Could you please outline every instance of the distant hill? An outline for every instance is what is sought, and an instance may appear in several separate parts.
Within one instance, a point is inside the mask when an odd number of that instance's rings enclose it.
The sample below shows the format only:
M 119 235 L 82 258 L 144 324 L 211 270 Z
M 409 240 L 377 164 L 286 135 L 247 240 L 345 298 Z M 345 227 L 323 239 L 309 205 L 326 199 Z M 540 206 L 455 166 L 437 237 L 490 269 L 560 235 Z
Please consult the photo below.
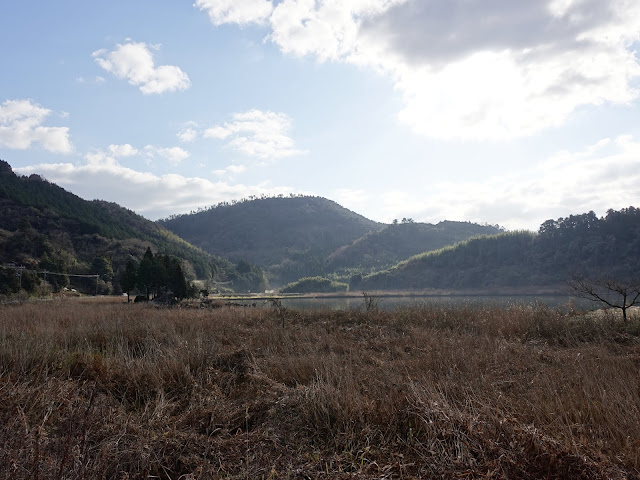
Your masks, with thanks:
M 316 274 L 323 269 L 326 257 L 337 249 L 369 233 L 381 230 L 384 226 L 349 210 L 328 199 L 310 196 L 290 196 L 247 200 L 230 204 L 224 203 L 197 213 L 174 216 L 158 222 L 182 238 L 208 252 L 236 261 L 243 259 L 267 268 L 272 274 L 276 282 L 285 283 Z
M 386 270 L 364 277 L 359 283 L 359 288 L 371 290 L 476 289 L 501 289 L 513 287 L 531 289 L 535 287 L 561 285 L 574 274 L 601 277 L 638 277 L 640 266 L 640 209 L 630 207 L 619 211 L 609 210 L 606 216 L 599 218 L 592 212 L 543 222 L 538 233 L 526 232 L 511 232 L 485 237 L 473 238 L 448 247 L 414 256 Z
M 474 236 L 485 235 L 492 235 L 502 231 L 496 226 L 484 226 L 468 222 L 443 221 L 435 225 L 426 223 L 405 222 L 390 225 L 383 229 L 369 234 L 348 245 L 343 246 L 331 254 L 327 260 L 328 268 L 334 270 L 345 268 L 378 269 L 390 266 L 417 254 L 451 245 Z
M 34 268 L 44 265 L 51 271 L 59 270 L 68 273 L 88 273 L 96 257 L 105 256 L 111 263 L 116 277 L 129 259 L 140 259 L 148 246 L 164 254 L 173 255 L 186 261 L 187 273 L 202 279 L 215 279 L 226 281 L 238 276 L 235 266 L 227 260 L 211 255 L 191 245 L 163 227 L 113 203 L 101 201 L 86 201 L 35 174 L 28 177 L 16 175 L 8 163 L 0 160 L 0 263 L 13 262 Z

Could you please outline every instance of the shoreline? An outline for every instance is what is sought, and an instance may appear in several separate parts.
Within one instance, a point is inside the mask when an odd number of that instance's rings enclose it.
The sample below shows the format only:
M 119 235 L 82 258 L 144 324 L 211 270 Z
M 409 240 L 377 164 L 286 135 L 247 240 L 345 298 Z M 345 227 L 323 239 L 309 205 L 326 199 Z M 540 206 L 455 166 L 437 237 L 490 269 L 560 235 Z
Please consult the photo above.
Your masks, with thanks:
M 523 296 L 531 297 L 542 296 L 570 296 L 560 285 L 550 287 L 540 287 L 536 289 L 526 288 L 492 289 L 444 290 L 400 291 L 377 291 L 365 292 L 369 295 L 378 298 L 416 298 L 431 297 L 435 298 L 442 297 L 500 297 Z M 319 298 L 330 299 L 354 299 L 363 298 L 364 291 L 356 292 L 332 293 L 266 294 L 251 293 L 243 294 L 215 295 L 209 295 L 207 299 L 232 300 L 259 300 L 264 301 L 278 299 L 315 299 Z

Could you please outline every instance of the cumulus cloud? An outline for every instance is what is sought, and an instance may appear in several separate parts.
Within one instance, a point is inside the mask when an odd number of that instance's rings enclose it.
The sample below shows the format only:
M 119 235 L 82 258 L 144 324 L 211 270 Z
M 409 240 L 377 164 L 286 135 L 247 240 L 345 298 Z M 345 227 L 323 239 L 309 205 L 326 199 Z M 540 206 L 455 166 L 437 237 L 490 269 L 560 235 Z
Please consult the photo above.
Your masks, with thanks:
M 172 165 L 176 165 L 185 160 L 190 156 L 189 152 L 179 147 L 158 147 L 150 145 L 147 145 L 144 150 L 147 155 L 152 158 L 157 156 L 165 159 L 169 161 Z
M 198 136 L 198 131 L 191 127 L 187 127 L 177 133 L 177 136 L 182 142 L 187 143 L 194 141 Z
M 221 139 L 225 139 L 232 134 L 232 128 L 220 126 L 217 126 L 206 129 L 203 135 L 206 138 Z
M 496 223 L 511 229 L 527 228 L 535 231 L 544 220 L 593 210 L 601 216 L 610 208 L 618 209 L 638 204 L 640 200 L 640 142 L 629 136 L 621 136 L 614 139 L 605 139 L 578 152 L 560 152 L 533 168 L 506 176 L 488 179 L 482 182 L 451 182 L 432 185 L 419 203 L 404 191 L 391 191 L 381 195 L 383 206 L 380 211 L 385 221 L 408 216 L 422 221 L 435 222 L 445 219 Z
M 104 153 L 95 153 L 82 166 L 69 163 L 41 164 L 13 169 L 18 173 L 26 175 L 36 173 L 86 199 L 100 199 L 115 202 L 151 219 L 163 218 L 173 214 L 188 212 L 207 205 L 252 196 L 286 194 L 294 190 L 289 187 L 280 187 L 271 185 L 267 182 L 256 185 L 233 184 L 222 181 L 213 182 L 207 179 L 171 174 L 161 176 L 125 167 L 112 157 Z
M 586 0 L 579 2 L 563 2 L 563 9 L 555 8 L 560 2 L 508 2 L 493 0 L 487 3 L 468 2 L 463 16 L 450 13 L 451 5 L 441 5 L 440 19 L 445 19 L 438 27 L 425 4 L 415 3 L 390 11 L 385 23 L 363 27 L 363 36 L 375 37 L 380 48 L 394 58 L 393 72 L 397 86 L 404 96 L 406 105 L 399 118 L 419 133 L 442 138 L 501 139 L 533 134 L 546 128 L 563 124 L 575 109 L 583 105 L 599 105 L 606 102 L 624 104 L 637 98 L 638 92 L 632 84 L 640 74 L 640 65 L 629 47 L 640 28 L 640 10 L 637 4 Z M 394 33 L 400 28 L 405 29 L 403 44 Z M 428 2 L 432 7 L 444 2 Z M 416 24 L 421 19 L 425 25 Z
M 69 129 L 65 127 L 51 127 L 42 125 L 47 117 L 53 112 L 29 100 L 6 100 L 0 107 L 0 147 L 22 150 L 30 148 L 34 143 L 39 144 L 46 150 L 55 153 L 69 153 L 73 150 L 69 137 Z
M 214 25 L 220 25 L 226 23 L 235 23 L 239 24 L 260 23 L 264 22 L 270 15 L 273 9 L 272 1 L 266 0 L 196 0 L 194 6 L 207 13 L 211 21 Z
M 274 159 L 298 155 L 307 153 L 296 148 L 293 139 L 288 135 L 291 128 L 291 120 L 286 114 L 267 111 L 262 111 L 254 109 L 246 112 L 233 114 L 232 121 L 206 129 L 203 133 L 203 137 L 220 140 L 225 140 L 228 147 L 248 156 L 263 159 Z
M 93 52 L 93 56 L 97 64 L 105 70 L 118 78 L 127 80 L 131 85 L 138 86 L 141 92 L 145 94 L 157 94 L 179 90 L 184 90 L 190 87 L 190 80 L 187 74 L 178 67 L 170 65 L 155 66 L 153 55 L 145 42 L 130 42 L 123 44 L 118 44 L 112 52 L 104 49 Z
M 640 39 L 640 3 L 626 0 L 542 0 L 534 2 L 515 2 L 510 0 L 346 0 L 285 0 L 274 4 L 269 20 L 271 31 L 267 37 L 285 53 L 299 56 L 312 55 L 321 60 L 339 61 L 370 67 L 391 77 L 406 102 L 399 119 L 420 134 L 437 138 L 502 139 L 534 134 L 546 128 L 563 124 L 578 107 L 606 103 L 625 104 L 638 98 L 637 81 L 640 76 L 640 65 L 631 46 Z M 221 16 L 216 24 L 238 22 Z
M 112 144 L 105 150 L 95 150 L 85 155 L 85 158 L 90 165 L 118 164 L 118 159 L 137 156 L 142 158 L 146 158 L 147 163 L 156 158 L 160 158 L 166 160 L 173 165 L 177 165 L 190 156 L 189 152 L 179 147 L 160 147 L 152 145 L 147 145 L 141 151 L 129 144 L 124 144 L 120 145 Z
M 138 150 L 129 144 L 117 145 L 113 144 L 108 147 L 109 153 L 115 157 L 128 157 L 133 156 L 138 154 Z

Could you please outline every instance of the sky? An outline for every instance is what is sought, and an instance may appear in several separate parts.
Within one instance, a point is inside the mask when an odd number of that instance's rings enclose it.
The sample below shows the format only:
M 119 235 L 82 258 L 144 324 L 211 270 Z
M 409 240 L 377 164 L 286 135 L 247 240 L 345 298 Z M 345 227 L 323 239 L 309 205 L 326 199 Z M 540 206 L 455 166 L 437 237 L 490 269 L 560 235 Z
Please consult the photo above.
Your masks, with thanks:
M 434 223 L 444 220 L 474 221 L 514 229 L 536 230 L 543 221 L 594 210 L 601 217 L 609 208 L 640 207 L 640 3 L 633 0 L 151 0 L 89 2 L 82 0 L 0 2 L 0 66 L 0 156 L 20 175 L 38 174 L 85 199 L 110 200 L 153 220 L 255 195 L 308 194 L 326 197 L 373 220 L 385 222 L 405 218 Z

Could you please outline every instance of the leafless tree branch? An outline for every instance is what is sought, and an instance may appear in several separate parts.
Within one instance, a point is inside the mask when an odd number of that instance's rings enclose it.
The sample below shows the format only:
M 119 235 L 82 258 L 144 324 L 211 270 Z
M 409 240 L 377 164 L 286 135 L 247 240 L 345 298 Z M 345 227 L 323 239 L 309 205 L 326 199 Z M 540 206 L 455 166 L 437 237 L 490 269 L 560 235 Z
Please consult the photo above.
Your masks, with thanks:
M 613 308 L 622 310 L 624 322 L 627 322 L 627 309 L 636 305 L 640 305 L 640 279 L 634 279 L 626 281 L 609 278 L 598 279 L 574 275 L 567 283 L 574 296 L 601 303 Z

